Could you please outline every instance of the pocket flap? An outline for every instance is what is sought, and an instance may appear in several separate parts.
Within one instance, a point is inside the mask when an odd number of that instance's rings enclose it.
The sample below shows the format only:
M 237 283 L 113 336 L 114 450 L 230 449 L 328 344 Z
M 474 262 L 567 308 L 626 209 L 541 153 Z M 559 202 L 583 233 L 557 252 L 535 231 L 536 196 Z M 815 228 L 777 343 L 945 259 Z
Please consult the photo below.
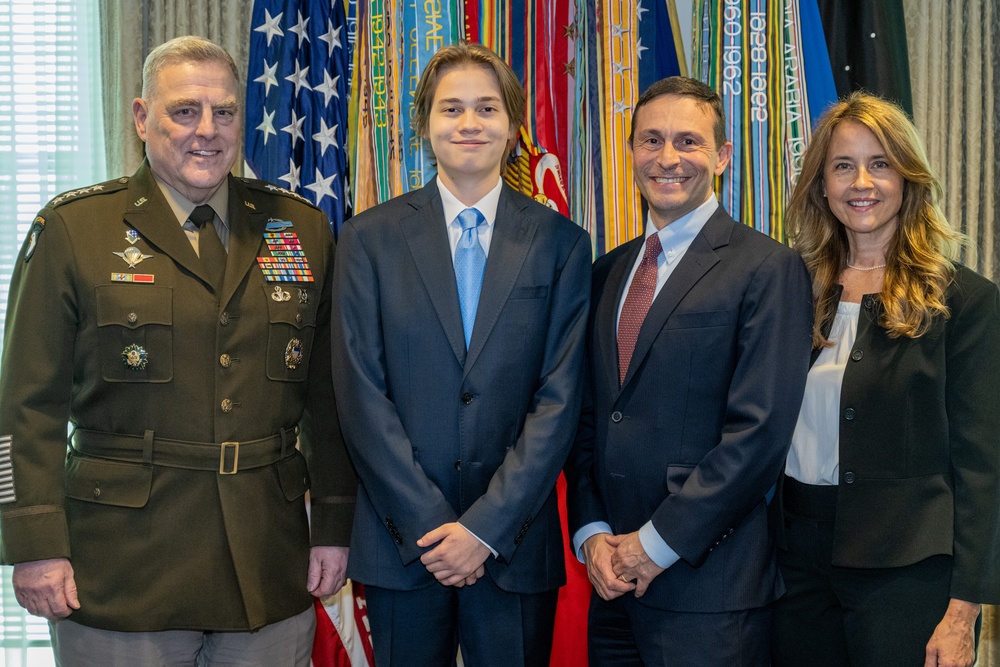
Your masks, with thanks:
M 114 284 L 97 286 L 95 290 L 97 303 L 97 314 L 98 326 L 117 325 L 132 329 L 151 324 L 172 325 L 172 288 L 146 285 Z
M 309 481 L 307 464 L 302 454 L 296 451 L 294 455 L 280 461 L 276 464 L 280 485 L 287 500 L 292 501 L 302 497 L 309 488 Z
M 67 497 L 77 500 L 124 507 L 137 508 L 145 506 L 148 501 L 152 480 L 152 466 L 139 463 L 128 463 L 71 455 L 68 460 L 65 475 Z
M 669 465 L 666 474 L 667 489 L 669 493 L 674 494 L 679 493 L 685 482 L 693 471 L 696 466 L 680 465 Z

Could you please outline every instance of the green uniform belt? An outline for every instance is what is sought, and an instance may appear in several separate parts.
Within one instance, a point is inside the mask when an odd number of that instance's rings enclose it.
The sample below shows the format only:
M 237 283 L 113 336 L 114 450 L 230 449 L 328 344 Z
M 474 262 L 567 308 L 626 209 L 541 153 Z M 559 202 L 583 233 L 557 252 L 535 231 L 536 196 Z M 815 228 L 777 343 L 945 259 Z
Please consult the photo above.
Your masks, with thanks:
M 152 431 L 146 431 L 144 436 L 135 436 L 76 429 L 69 440 L 73 450 L 83 455 L 125 462 L 143 463 L 192 470 L 216 471 L 220 474 L 234 474 L 240 470 L 262 467 L 276 463 L 293 452 L 296 440 L 296 427 L 281 430 L 278 434 L 266 438 L 237 442 L 208 443 L 184 441 L 155 437 Z

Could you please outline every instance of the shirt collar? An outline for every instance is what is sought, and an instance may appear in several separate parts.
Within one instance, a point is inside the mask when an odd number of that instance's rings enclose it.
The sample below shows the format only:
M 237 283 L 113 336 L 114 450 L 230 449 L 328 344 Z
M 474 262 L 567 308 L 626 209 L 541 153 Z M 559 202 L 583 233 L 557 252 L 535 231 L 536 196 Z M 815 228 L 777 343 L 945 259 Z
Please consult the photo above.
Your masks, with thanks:
M 707 222 L 719 207 L 719 202 L 713 193 L 702 205 L 667 225 L 661 230 L 657 230 L 647 214 L 645 239 L 654 233 L 658 233 L 664 253 L 669 253 L 670 250 L 688 246 L 702 229 Z
M 185 224 L 196 205 L 188 200 L 169 184 L 159 178 L 153 173 L 154 178 L 181 227 Z M 216 191 L 206 203 L 211 206 L 226 228 L 229 229 L 228 220 L 228 211 L 229 189 L 227 180 Z
M 465 208 L 476 208 L 483 216 L 487 225 L 491 225 L 495 222 L 503 180 L 498 178 L 498 184 L 481 199 L 470 207 L 462 203 L 454 194 L 449 191 L 439 178 L 435 180 L 441 196 L 446 223 L 451 225 Z

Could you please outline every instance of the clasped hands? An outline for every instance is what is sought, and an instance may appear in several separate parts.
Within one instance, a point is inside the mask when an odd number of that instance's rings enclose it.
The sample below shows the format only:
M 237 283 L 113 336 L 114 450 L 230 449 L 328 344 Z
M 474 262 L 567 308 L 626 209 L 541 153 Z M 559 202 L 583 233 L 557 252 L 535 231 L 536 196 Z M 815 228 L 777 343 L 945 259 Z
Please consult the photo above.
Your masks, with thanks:
M 636 597 L 642 597 L 652 580 L 664 570 L 653 562 L 646 553 L 639 539 L 637 531 L 622 535 L 614 535 L 607 533 L 599 533 L 592 536 L 585 541 L 582 548 L 589 578 L 597 593 L 603 600 L 611 600 L 631 591 L 635 592 Z
M 434 546 L 419 558 L 426 568 L 441 584 L 460 588 L 466 585 L 472 585 L 485 574 L 484 563 L 491 554 L 490 550 L 466 528 L 457 522 L 450 522 L 430 531 L 417 540 L 417 546 L 424 548 Z

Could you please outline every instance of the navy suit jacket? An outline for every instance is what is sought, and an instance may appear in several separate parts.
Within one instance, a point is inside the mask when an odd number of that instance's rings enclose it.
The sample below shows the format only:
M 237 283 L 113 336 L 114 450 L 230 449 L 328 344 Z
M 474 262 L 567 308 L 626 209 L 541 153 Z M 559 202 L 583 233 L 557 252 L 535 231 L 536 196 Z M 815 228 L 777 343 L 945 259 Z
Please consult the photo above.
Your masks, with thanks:
M 573 453 L 567 467 L 571 534 L 592 521 L 606 521 L 616 535 L 636 531 L 649 520 L 681 559 L 656 578 L 640 601 L 650 606 L 677 611 L 712 612 L 748 609 L 768 604 L 783 591 L 768 530 L 764 497 L 779 475 L 797 417 L 809 361 L 812 314 L 809 277 L 801 260 L 792 250 L 735 221 L 720 207 L 699 233 L 655 299 L 642 326 L 625 382 L 619 388 L 616 333 L 617 311 L 629 273 L 645 239 L 635 239 L 596 261 L 588 334 L 590 387 Z
M 334 375 L 343 432 L 361 481 L 348 569 L 350 578 L 384 588 L 410 591 L 436 582 L 418 559 L 425 550 L 415 544 L 421 536 L 447 522 L 458 521 L 499 553 L 487 559 L 486 570 L 501 589 L 519 593 L 535 593 L 560 587 L 565 581 L 561 533 L 554 484 L 573 441 L 581 404 L 584 337 L 589 302 L 592 253 L 588 234 L 563 216 L 504 186 L 499 203 L 471 345 L 466 352 L 454 270 L 439 189 L 435 182 L 351 218 L 341 232 L 335 276 Z

